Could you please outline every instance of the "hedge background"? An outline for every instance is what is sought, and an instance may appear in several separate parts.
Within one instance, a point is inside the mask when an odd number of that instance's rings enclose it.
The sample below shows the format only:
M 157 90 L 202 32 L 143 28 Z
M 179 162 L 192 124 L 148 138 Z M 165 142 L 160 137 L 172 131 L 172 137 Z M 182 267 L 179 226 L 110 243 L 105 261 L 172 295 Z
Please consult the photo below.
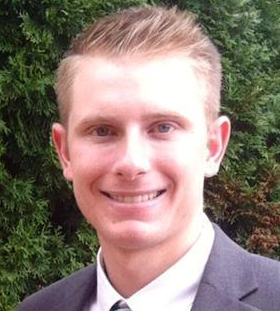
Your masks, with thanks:
M 280 47 L 280 0 L 191 0 L 187 1 L 101 0 L 9 0 L 0 0 L 0 192 L 0 310 L 11 311 L 27 295 L 93 261 L 98 244 L 94 232 L 83 220 L 76 206 L 70 187 L 63 179 L 50 139 L 50 124 L 58 118 L 53 87 L 55 69 L 70 40 L 93 19 L 105 15 L 122 7 L 151 4 L 173 4 L 192 11 L 218 46 L 223 56 L 224 76 L 224 87 L 222 97 L 223 112 L 230 116 L 233 126 L 233 132 L 229 148 L 220 175 L 206 181 L 205 204 L 207 213 L 236 241 L 251 251 L 280 259 Z

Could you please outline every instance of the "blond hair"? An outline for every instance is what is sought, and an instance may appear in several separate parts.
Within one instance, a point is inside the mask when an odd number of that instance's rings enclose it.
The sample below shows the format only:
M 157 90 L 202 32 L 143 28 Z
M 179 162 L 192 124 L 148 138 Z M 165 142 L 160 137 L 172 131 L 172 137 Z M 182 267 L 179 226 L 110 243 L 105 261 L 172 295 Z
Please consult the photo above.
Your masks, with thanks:
M 207 89 L 207 96 L 205 104 L 205 113 L 208 121 L 216 118 L 218 114 L 220 105 L 221 71 L 220 56 L 216 48 L 209 38 L 204 34 L 200 27 L 196 22 L 192 14 L 180 11 L 176 8 L 167 9 L 162 7 L 149 6 L 144 8 L 139 8 L 133 7 L 110 15 L 92 23 L 89 28 L 80 34 L 74 39 L 70 48 L 65 57 L 60 64 L 58 70 L 56 89 L 57 98 L 61 120 L 63 123 L 67 121 L 71 102 L 71 89 L 76 70 L 78 70 L 79 59 L 84 56 L 95 56 L 116 57 L 127 56 L 144 57 L 167 56 L 173 53 L 177 53 L 185 55 L 194 61 L 195 71 L 203 80 Z

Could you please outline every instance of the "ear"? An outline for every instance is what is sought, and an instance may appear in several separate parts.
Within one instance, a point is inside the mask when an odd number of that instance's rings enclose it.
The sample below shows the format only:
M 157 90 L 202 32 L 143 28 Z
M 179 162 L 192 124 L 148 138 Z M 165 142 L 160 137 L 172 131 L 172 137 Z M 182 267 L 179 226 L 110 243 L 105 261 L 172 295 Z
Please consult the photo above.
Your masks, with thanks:
M 205 177 L 211 177 L 217 174 L 219 170 L 219 168 L 227 147 L 230 135 L 230 121 L 226 116 L 222 116 L 215 120 L 212 124 L 209 130 L 208 143 L 208 152 L 206 160 Z
M 66 128 L 65 130 L 64 126 L 59 123 L 54 123 L 52 127 L 52 138 L 62 167 L 64 176 L 68 181 L 72 181 L 73 178 L 71 164 L 68 150 L 67 137 Z

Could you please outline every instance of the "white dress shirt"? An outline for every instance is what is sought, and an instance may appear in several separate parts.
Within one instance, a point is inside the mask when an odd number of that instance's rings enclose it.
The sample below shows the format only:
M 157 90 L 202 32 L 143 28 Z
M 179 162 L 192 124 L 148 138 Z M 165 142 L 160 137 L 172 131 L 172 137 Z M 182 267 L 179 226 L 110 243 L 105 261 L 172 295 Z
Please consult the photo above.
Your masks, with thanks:
M 101 250 L 99 250 L 97 258 L 97 291 L 96 300 L 92 302 L 89 311 L 109 311 L 113 304 L 117 301 L 121 299 L 125 301 L 132 311 L 156 311 L 154 310 L 168 311 L 172 310 L 177 311 L 190 311 L 198 289 L 199 284 L 213 244 L 214 238 L 214 230 L 209 219 L 205 216 L 204 225 L 199 237 L 189 251 L 171 267 L 158 277 L 130 297 L 125 299 L 113 288 L 105 273 L 101 263 Z

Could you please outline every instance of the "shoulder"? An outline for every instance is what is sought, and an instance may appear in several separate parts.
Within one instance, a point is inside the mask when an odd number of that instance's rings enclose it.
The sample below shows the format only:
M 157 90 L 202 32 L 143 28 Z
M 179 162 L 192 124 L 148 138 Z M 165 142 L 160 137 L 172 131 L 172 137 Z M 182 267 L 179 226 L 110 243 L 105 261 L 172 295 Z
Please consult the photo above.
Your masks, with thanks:
M 251 264 L 260 285 L 260 288 L 266 288 L 266 290 L 272 289 L 271 290 L 273 291 L 277 289 L 278 291 L 279 297 L 280 299 L 280 262 L 266 257 L 254 254 L 248 253 L 247 254 Z
M 88 302 L 88 301 L 94 294 L 96 286 L 96 270 L 94 264 L 80 270 L 44 288 L 38 292 L 26 298 L 18 307 L 15 311 L 43 311 L 80 310 L 82 306 Z
M 248 265 L 253 268 L 254 272 L 263 276 L 263 271 L 274 271 L 279 274 L 280 266 L 280 262 L 276 260 L 263 256 L 251 253 L 244 249 L 235 242 L 228 237 L 217 225 L 213 224 L 214 229 L 215 233 L 215 239 L 212 251 L 215 255 L 221 255 L 225 259 L 230 260 L 225 263 L 228 267 L 231 261 L 234 264 L 238 263 L 242 263 L 246 266 L 240 266 L 240 268 L 248 268 L 247 264 Z
M 265 310 L 269 304 L 271 310 L 279 310 L 280 300 L 280 262 L 266 257 L 250 253 L 242 248 L 226 236 L 221 229 L 214 225 L 215 233 L 215 239 L 211 254 L 209 259 L 209 263 L 207 277 L 219 288 L 228 295 L 234 296 L 238 299 L 258 308 L 260 310 Z
M 243 298 L 244 301 L 259 308 L 261 310 L 267 310 L 268 305 L 270 310 L 279 310 L 280 302 L 280 262 L 266 257 L 253 254 L 247 252 L 247 268 L 249 265 L 254 274 L 257 286 L 254 293 Z M 243 269 L 246 269 L 246 265 Z

